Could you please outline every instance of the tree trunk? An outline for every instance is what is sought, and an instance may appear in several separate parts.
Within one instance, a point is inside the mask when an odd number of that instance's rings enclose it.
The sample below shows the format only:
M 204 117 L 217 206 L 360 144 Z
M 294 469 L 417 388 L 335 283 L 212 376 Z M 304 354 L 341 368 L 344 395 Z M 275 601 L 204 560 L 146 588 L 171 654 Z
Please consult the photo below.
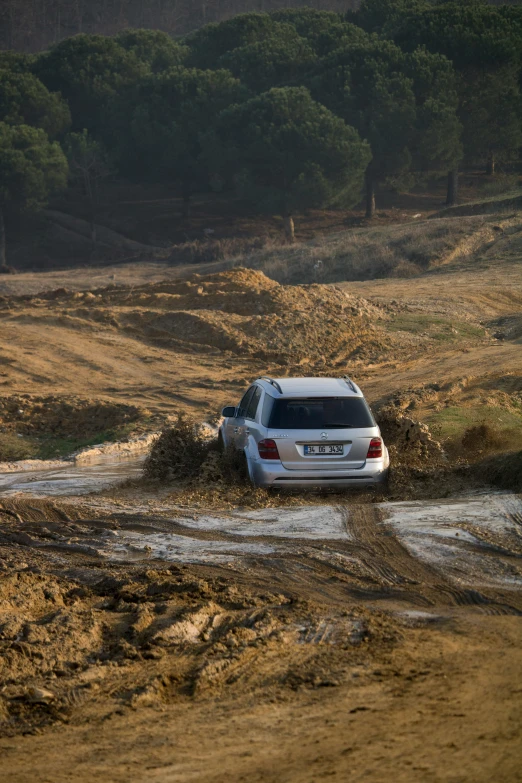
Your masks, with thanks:
M 0 267 L 6 266 L 6 250 L 5 227 L 3 210 L 0 206 Z
M 285 236 L 288 243 L 293 243 L 295 242 L 294 222 L 293 218 L 290 214 L 287 214 L 283 216 Z
M 366 218 L 372 219 L 375 215 L 375 210 L 376 206 L 375 199 L 375 185 L 373 177 L 367 173 L 365 181 L 366 187 Z
M 446 205 L 451 207 L 457 203 L 458 195 L 458 169 L 456 168 L 448 172 L 447 190 L 447 194 Z
M 486 174 L 489 176 L 494 176 L 495 174 L 495 168 L 496 164 L 495 157 L 493 152 L 490 152 L 488 156 L 486 168 Z

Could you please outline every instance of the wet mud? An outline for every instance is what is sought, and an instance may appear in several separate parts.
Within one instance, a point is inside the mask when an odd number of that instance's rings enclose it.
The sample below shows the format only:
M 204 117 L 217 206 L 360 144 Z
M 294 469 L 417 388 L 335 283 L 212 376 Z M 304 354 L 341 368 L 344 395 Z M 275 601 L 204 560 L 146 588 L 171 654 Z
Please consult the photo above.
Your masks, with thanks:
M 258 713 L 272 747 L 278 746 L 278 720 L 295 721 L 293 710 L 309 715 L 315 710 L 322 724 L 343 713 L 362 749 L 368 735 L 393 737 L 420 736 L 425 729 L 410 725 L 417 710 L 427 710 L 446 744 L 452 741 L 447 712 L 448 687 L 457 687 L 460 701 L 481 654 L 486 662 L 475 686 L 476 699 L 493 711 L 488 678 L 501 643 L 503 661 L 501 690 L 512 686 L 519 646 L 522 603 L 522 497 L 512 493 L 486 493 L 440 501 L 385 503 L 359 502 L 348 496 L 345 503 L 216 511 L 176 506 L 169 498 L 137 491 L 125 501 L 125 493 L 62 497 L 56 485 L 49 485 L 56 496 L 1 495 L 0 505 L 0 751 L 7 753 L 11 780 L 64 781 L 77 768 L 76 731 L 81 730 L 84 751 L 98 754 L 110 745 L 113 750 L 102 766 L 86 765 L 78 780 L 138 781 L 151 753 L 161 770 L 173 756 L 158 750 L 175 730 L 188 748 L 193 737 L 230 716 L 225 733 L 238 754 L 248 754 L 260 728 L 248 724 L 236 735 L 234 722 Z M 223 757 L 215 775 L 196 758 L 216 759 L 219 748 L 204 741 L 177 777 L 162 773 L 150 779 L 224 781 L 243 767 Z M 283 778 L 256 758 L 244 773 L 252 780 L 311 781 L 297 757 Z M 322 773 L 331 768 L 345 775 L 343 732 L 338 729 L 329 764 L 315 762 Z M 130 737 L 146 730 L 153 747 L 138 751 Z M 505 731 L 511 711 L 495 718 L 495 731 Z M 59 766 L 60 735 L 68 750 L 65 766 Z M 415 770 L 406 766 L 398 780 L 416 781 Z M 402 704 L 406 710 L 389 723 L 388 710 Z M 473 702 L 454 715 L 469 716 L 479 706 Z M 500 744 L 512 750 L 517 741 L 513 733 Z M 127 757 L 136 758 L 136 769 L 128 770 Z M 27 754 L 12 751 L 22 740 Z M 310 729 L 300 726 L 298 744 Z M 476 744 L 474 733 L 465 743 Z

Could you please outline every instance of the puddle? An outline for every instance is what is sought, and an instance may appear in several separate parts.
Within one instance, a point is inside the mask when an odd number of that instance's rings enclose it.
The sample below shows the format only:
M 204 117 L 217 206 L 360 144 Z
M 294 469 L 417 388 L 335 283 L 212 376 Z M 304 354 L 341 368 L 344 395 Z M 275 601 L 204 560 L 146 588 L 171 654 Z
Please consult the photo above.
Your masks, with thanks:
M 186 527 L 201 530 L 226 532 L 244 536 L 266 536 L 314 540 L 349 540 L 342 514 L 339 510 L 331 506 L 304 506 L 296 509 L 272 508 L 241 513 L 232 512 L 230 516 L 224 517 L 203 515 L 194 520 L 184 518 L 181 523 Z
M 0 495 L 7 496 L 20 493 L 35 497 L 73 495 L 81 495 L 99 491 L 124 480 L 128 478 L 136 477 L 140 474 L 145 456 L 115 459 L 114 454 L 105 458 L 101 458 L 95 463 L 84 465 L 73 465 L 66 463 L 61 467 L 44 470 L 14 472 L 0 474 Z
M 252 542 L 247 543 L 197 539 L 175 534 L 158 534 L 146 535 L 124 531 L 118 533 L 118 538 L 113 538 L 108 542 L 103 555 L 112 561 L 132 561 L 148 559 L 158 559 L 177 562 L 204 563 L 229 563 L 241 556 L 274 554 L 277 550 L 274 546 L 262 543 Z
M 487 495 L 433 502 L 406 502 L 378 504 L 386 516 L 386 523 L 392 526 L 396 535 L 413 555 L 442 569 L 461 583 L 471 584 L 476 582 L 517 586 L 522 585 L 522 498 L 510 493 L 492 493 Z

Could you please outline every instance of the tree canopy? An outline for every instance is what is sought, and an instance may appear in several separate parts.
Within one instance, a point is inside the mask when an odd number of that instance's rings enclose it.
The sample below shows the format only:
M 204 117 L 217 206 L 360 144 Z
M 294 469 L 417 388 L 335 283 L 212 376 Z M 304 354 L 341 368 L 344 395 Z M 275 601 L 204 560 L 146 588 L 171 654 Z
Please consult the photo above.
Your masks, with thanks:
M 372 153 L 372 160 L 367 172 L 367 215 L 373 214 L 374 183 L 390 177 L 398 177 L 413 168 L 422 168 L 431 164 L 448 165 L 460 156 L 460 127 L 455 115 L 457 100 L 451 64 L 444 58 L 419 50 L 409 56 L 391 42 L 372 38 L 367 41 L 338 49 L 320 62 L 309 83 L 314 97 L 358 130 L 362 138 L 368 140 Z
M 67 130 L 71 122 L 70 112 L 67 105 L 58 93 L 50 93 L 44 85 L 32 74 L 0 69 L 0 121 L 13 125 L 23 124 L 43 129 L 51 138 L 55 138 Z
M 134 83 L 149 71 L 147 64 L 140 60 L 133 51 L 128 51 L 111 38 L 100 36 L 79 35 L 63 41 L 38 58 L 33 69 L 34 73 L 46 86 L 51 92 L 60 92 L 67 101 L 71 110 L 73 130 L 81 132 L 85 127 L 96 135 L 100 133 L 105 123 L 105 114 L 111 102 L 125 86 Z
M 255 92 L 262 92 L 274 86 L 299 82 L 303 75 L 317 59 L 315 52 L 305 39 L 300 36 L 293 26 L 285 24 L 277 24 L 273 35 L 262 40 L 239 47 L 221 57 L 218 64 L 228 69 L 236 76 L 250 89 Z
M 204 139 L 205 154 L 211 167 L 224 172 L 235 171 L 241 195 L 260 210 L 283 215 L 287 221 L 287 235 L 293 239 L 293 224 L 290 219 L 296 210 L 323 206 L 329 203 L 343 190 L 348 188 L 352 193 L 358 193 L 371 155 L 368 144 L 360 139 L 357 131 L 312 98 L 308 90 L 303 87 L 293 88 L 274 88 L 240 105 L 233 106 L 221 113 L 214 128 Z
M 227 70 L 205 71 L 184 68 L 180 66 L 163 73 L 145 77 L 115 103 L 115 131 L 112 148 L 116 159 L 123 149 L 123 157 L 119 157 L 120 167 L 125 170 L 133 169 L 138 176 L 161 180 L 181 181 L 185 198 L 187 202 L 194 182 L 206 174 L 200 160 L 200 136 L 216 116 L 229 105 L 243 100 L 246 94 L 245 87 Z
M 131 52 L 141 61 L 147 64 L 153 72 L 159 72 L 183 64 L 189 53 L 188 48 L 175 41 L 167 34 L 159 30 L 137 29 L 129 29 L 121 32 L 115 36 L 114 40 L 127 51 Z
M 5 243 L 4 214 L 37 209 L 45 205 L 52 193 L 66 187 L 68 168 L 66 158 L 58 142 L 51 142 L 43 130 L 25 125 L 12 126 L 0 121 L 0 265 L 5 265 Z

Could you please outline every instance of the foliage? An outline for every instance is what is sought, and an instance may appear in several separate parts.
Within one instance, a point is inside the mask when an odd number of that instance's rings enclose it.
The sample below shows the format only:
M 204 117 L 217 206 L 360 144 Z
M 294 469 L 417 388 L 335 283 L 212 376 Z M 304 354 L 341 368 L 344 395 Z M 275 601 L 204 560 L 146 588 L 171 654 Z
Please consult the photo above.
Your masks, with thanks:
M 419 12 L 404 15 L 390 32 L 397 44 L 409 52 L 420 46 L 444 55 L 451 60 L 458 73 L 459 118 L 463 126 L 464 155 L 468 162 L 477 162 L 496 157 L 507 159 L 515 157 L 522 142 L 520 88 L 522 33 L 522 14 L 515 9 L 505 13 L 477 0 L 464 3 L 450 2 L 432 6 Z
M 320 11 L 307 7 L 296 9 L 286 9 L 273 12 L 269 15 L 275 21 L 292 25 L 300 36 L 306 39 L 307 43 L 319 57 L 323 57 L 335 49 L 353 42 L 364 40 L 366 36 L 360 28 L 347 22 L 338 14 L 327 11 Z
M 430 7 L 428 0 L 362 0 L 360 7 L 355 14 L 349 14 L 349 17 L 354 19 L 366 32 L 379 32 L 393 30 L 400 22 L 406 14 L 414 13 L 418 13 Z
M 228 69 L 236 76 L 250 89 L 255 92 L 262 92 L 272 87 L 279 86 L 286 83 L 295 83 L 300 81 L 300 77 L 316 60 L 316 55 L 305 39 L 301 37 L 291 25 L 279 24 L 273 36 L 239 47 L 221 57 L 218 63 Z
M 0 123 L 0 208 L 6 207 L 17 210 L 36 209 L 45 205 L 52 193 L 66 186 L 68 168 L 65 156 L 58 143 L 50 142 L 44 131 L 24 125 L 10 126 L 5 123 Z
M 226 107 L 243 99 L 245 92 L 239 81 L 226 70 L 208 71 L 178 67 L 164 73 L 149 76 L 142 80 L 116 103 L 116 132 L 113 139 L 115 157 L 123 149 L 125 154 L 119 158 L 120 167 L 128 171 L 133 167 L 138 176 L 148 176 L 156 180 L 172 180 L 181 179 L 189 189 L 193 181 L 202 175 L 200 156 L 200 134 L 208 125 L 209 118 L 215 117 Z
M 218 24 L 214 23 L 208 24 L 185 38 L 184 43 L 189 47 L 190 52 L 187 64 L 202 69 L 213 68 L 222 56 L 237 48 L 261 41 L 272 36 L 275 23 L 268 14 L 258 13 L 245 13 Z
M 5 69 L 15 73 L 26 73 L 30 72 L 36 58 L 34 56 L 11 50 L 7 50 L 3 51 L 0 51 L 0 69 Z
M 321 105 L 313 101 L 307 89 L 301 88 L 275 88 L 240 105 L 234 106 L 221 113 L 214 129 L 204 139 L 206 157 L 212 167 L 225 171 L 236 170 L 240 193 L 260 210 L 286 215 L 302 209 L 328 204 L 342 189 L 349 189 L 357 200 L 364 171 L 370 159 L 370 152 L 367 144 L 360 139 L 356 131 Z
M 111 102 L 126 85 L 133 84 L 148 72 L 148 65 L 138 59 L 134 51 L 127 51 L 113 39 L 101 36 L 78 35 L 63 41 L 38 58 L 34 67 L 34 72 L 50 91 L 61 93 L 68 102 L 71 110 L 73 131 L 81 132 L 85 128 L 95 135 L 99 135 L 104 127 L 106 113 Z
M 315 98 L 356 128 L 362 137 L 369 142 L 373 156 L 368 174 L 371 179 L 379 180 L 400 176 L 412 168 L 447 165 L 460 156 L 460 127 L 455 114 L 457 100 L 451 64 L 445 58 L 419 50 L 407 55 L 391 42 L 371 38 L 364 42 L 340 48 L 321 61 L 309 78 L 310 87 Z
M 25 124 L 44 130 L 51 138 L 55 138 L 64 132 L 70 124 L 71 119 L 68 107 L 58 94 L 49 92 L 43 84 L 32 74 L 0 69 L 0 121 L 13 125 Z
M 165 70 L 183 64 L 189 52 L 188 48 L 175 41 L 167 34 L 159 30 L 137 29 L 129 29 L 121 32 L 115 36 L 114 40 L 127 51 L 131 52 L 141 61 L 147 64 L 154 73 Z

